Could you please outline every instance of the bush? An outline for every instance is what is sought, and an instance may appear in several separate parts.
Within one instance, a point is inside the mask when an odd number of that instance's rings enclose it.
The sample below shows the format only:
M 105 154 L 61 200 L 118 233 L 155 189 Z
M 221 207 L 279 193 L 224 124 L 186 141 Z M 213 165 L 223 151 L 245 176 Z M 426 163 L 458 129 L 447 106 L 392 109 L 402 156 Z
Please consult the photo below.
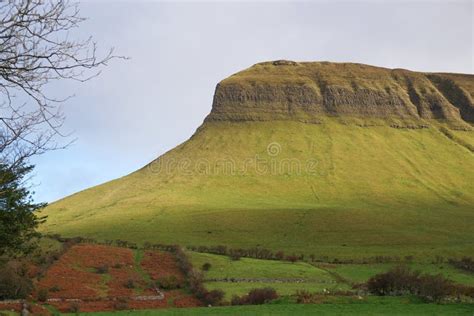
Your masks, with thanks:
M 474 272 L 474 260 L 470 257 L 464 257 L 460 260 L 450 259 L 449 262 L 450 264 L 459 269 L 461 269 L 470 272 Z
M 204 288 L 203 283 L 202 273 L 199 271 L 193 269 L 189 274 L 188 277 L 188 282 L 190 291 L 194 293 L 199 299 L 203 299 L 205 295 L 206 291 Z
M 206 293 L 205 294 L 203 300 L 205 304 L 210 305 L 219 305 L 219 304 L 223 299 L 225 295 L 225 293 L 221 290 L 213 290 Z
M 46 302 L 48 300 L 49 294 L 48 290 L 44 288 L 40 288 L 42 289 L 39 289 L 37 297 L 38 297 L 38 301 L 42 302 Z
M 53 286 L 48 290 L 51 292 L 59 292 L 61 290 L 59 286 L 55 285 Z
M 72 313 L 79 313 L 80 311 L 80 304 L 77 302 L 72 302 L 69 307 L 69 311 Z
M 125 282 L 125 287 L 129 289 L 134 289 L 136 286 L 135 281 L 132 279 L 128 279 L 126 283 Z
M 209 271 L 211 267 L 211 264 L 207 262 L 202 265 L 202 270 L 205 271 Z
M 219 304 L 222 300 L 224 296 L 224 292 L 220 290 L 207 291 L 203 285 L 203 275 L 201 271 L 194 269 L 186 254 L 182 249 L 178 247 L 174 247 L 175 254 L 178 264 L 178 266 L 183 272 L 186 276 L 189 289 L 195 296 L 206 304 L 215 305 Z M 223 253 L 227 252 L 227 248 L 222 246 L 218 246 L 213 250 Z M 208 267 L 204 263 L 203 270 L 210 267 L 210 263 Z
M 286 258 L 286 260 L 291 262 L 294 263 L 297 261 L 298 261 L 298 256 L 294 255 L 288 255 Z
M 247 296 L 247 300 L 248 304 L 256 305 L 257 304 L 262 304 L 267 303 L 277 298 L 278 298 L 278 296 L 276 290 L 272 288 L 263 288 L 261 289 L 255 289 L 251 290 Z
M 275 289 L 271 288 L 262 288 L 260 289 L 255 289 L 251 290 L 248 294 L 241 297 L 233 296 L 231 303 L 233 305 L 258 305 L 267 303 L 273 300 L 278 298 L 278 295 Z
M 444 297 L 448 296 L 453 293 L 454 290 L 453 283 L 439 274 L 435 276 L 428 275 L 424 275 L 420 280 L 418 288 L 418 295 L 426 300 L 430 301 L 437 302 L 441 301 Z
M 119 298 L 114 302 L 113 306 L 115 310 L 125 310 L 129 308 L 128 302 L 126 298 Z
M 190 274 L 193 269 L 193 267 L 186 254 L 181 248 L 177 248 L 176 250 L 175 248 L 175 255 L 177 260 L 177 264 L 180 270 L 187 276 Z
M 307 304 L 312 302 L 313 300 L 313 294 L 306 290 L 298 290 L 296 293 L 296 299 L 297 303 L 302 304 Z
M 453 282 L 440 275 L 431 275 L 427 274 L 421 275 L 419 272 L 413 271 L 406 267 L 401 266 L 393 269 L 385 273 L 378 274 L 368 280 L 367 287 L 370 292 L 377 295 L 402 295 L 411 294 L 416 295 L 426 300 L 437 302 L 441 301 L 442 299 L 459 291 L 465 291 L 465 289 L 454 285 Z
M 241 253 L 236 251 L 237 252 L 232 252 L 229 254 L 229 258 L 234 261 L 237 261 L 241 259 Z
M 275 255 L 275 259 L 279 260 L 283 260 L 285 257 L 285 255 L 283 251 L 278 251 Z
M 24 299 L 30 294 L 33 289 L 33 285 L 30 279 L 27 274 L 27 268 L 23 264 L 16 262 L 9 262 L 0 268 L 0 300 L 9 299 Z
M 110 268 L 106 265 L 101 265 L 103 266 L 96 267 L 96 273 L 100 274 L 104 274 L 108 273 L 109 269 Z
M 457 284 L 458 285 L 453 285 L 453 290 L 458 297 L 460 296 L 464 296 L 472 298 L 474 298 L 474 287 L 470 286 L 463 285 Z
M 243 305 L 242 302 L 242 298 L 236 295 L 233 295 L 232 299 L 231 300 L 231 305 Z
M 418 285 L 419 277 L 419 272 L 412 272 L 408 267 L 404 266 L 398 266 L 385 273 L 378 274 L 369 279 L 367 283 L 368 290 L 373 294 L 382 296 L 387 295 L 402 295 L 410 293 L 413 293 Z
M 177 289 L 181 287 L 181 285 L 178 279 L 173 275 L 168 276 L 159 278 L 156 282 L 156 286 L 162 289 L 167 290 Z

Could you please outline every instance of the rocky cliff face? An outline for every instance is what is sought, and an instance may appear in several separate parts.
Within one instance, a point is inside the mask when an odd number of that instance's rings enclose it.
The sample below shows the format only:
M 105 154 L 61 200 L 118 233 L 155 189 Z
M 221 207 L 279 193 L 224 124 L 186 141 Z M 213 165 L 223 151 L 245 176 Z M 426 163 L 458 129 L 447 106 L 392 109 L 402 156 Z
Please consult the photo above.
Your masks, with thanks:
M 358 64 L 343 63 L 275 61 L 257 64 L 224 80 L 217 85 L 212 110 L 206 121 L 248 121 L 293 120 L 317 123 L 325 116 L 332 116 L 391 120 L 400 124 L 422 125 L 431 120 L 437 120 L 449 123 L 455 128 L 470 128 L 474 122 L 474 75 L 440 74 L 428 74 L 399 69 L 388 69 Z

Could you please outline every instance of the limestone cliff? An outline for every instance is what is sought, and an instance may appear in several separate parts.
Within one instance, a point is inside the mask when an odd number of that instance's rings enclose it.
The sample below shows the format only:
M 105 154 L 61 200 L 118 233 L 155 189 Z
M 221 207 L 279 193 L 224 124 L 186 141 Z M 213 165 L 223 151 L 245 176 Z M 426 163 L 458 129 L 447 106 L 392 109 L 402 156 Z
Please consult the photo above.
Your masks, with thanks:
M 216 86 L 212 110 L 206 121 L 250 121 L 293 120 L 316 123 L 326 116 L 333 116 L 349 118 L 376 119 L 388 120 L 396 125 L 415 126 L 424 126 L 428 120 L 437 120 L 449 123 L 454 128 L 470 129 L 474 121 L 474 75 L 421 73 L 400 69 L 389 69 L 359 64 L 346 63 L 275 61 L 257 64 L 222 81 Z

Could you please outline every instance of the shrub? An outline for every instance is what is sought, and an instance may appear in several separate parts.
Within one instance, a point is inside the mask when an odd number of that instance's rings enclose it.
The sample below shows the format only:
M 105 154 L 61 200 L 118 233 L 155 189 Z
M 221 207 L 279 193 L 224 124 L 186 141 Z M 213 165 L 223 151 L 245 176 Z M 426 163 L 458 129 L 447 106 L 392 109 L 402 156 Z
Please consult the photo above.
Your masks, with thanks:
M 463 285 L 457 284 L 458 285 L 453 285 L 453 290 L 456 296 L 457 294 L 458 298 L 460 296 L 464 296 L 472 298 L 474 298 L 474 287 L 470 286 Z
M 279 251 L 275 254 L 275 258 L 278 260 L 283 260 L 285 257 L 285 255 L 283 251 Z
M 183 250 L 184 249 L 178 248 L 176 249 L 175 250 L 175 256 L 177 260 L 177 264 L 180 270 L 187 276 L 193 269 L 193 267 L 187 256 Z
M 16 262 L 10 262 L 1 267 L 0 272 L 0 300 L 9 299 L 23 299 L 27 297 L 31 292 L 33 290 L 33 286 L 32 282 L 28 276 L 26 267 L 20 263 Z
M 376 275 L 368 280 L 367 287 L 370 292 L 377 295 L 401 295 L 410 294 L 417 295 L 426 300 L 437 302 L 441 301 L 442 299 L 459 291 L 465 291 L 459 286 L 455 286 L 452 282 L 441 275 L 435 275 L 435 276 L 427 274 L 422 275 L 418 272 L 411 271 L 409 268 L 403 266 L 399 266 L 387 272 Z
M 215 253 L 216 254 L 224 255 L 227 254 L 227 247 L 223 245 L 219 245 L 215 247 L 212 247 L 211 252 Z
M 59 286 L 57 285 L 52 286 L 49 290 L 51 292 L 59 292 L 61 290 Z
M 258 305 L 267 303 L 279 297 L 277 293 L 274 288 L 261 288 L 259 289 L 252 289 L 248 294 L 241 297 L 233 296 L 231 303 L 233 305 Z
M 42 289 L 39 289 L 37 297 L 38 297 L 38 301 L 42 302 L 46 302 L 48 300 L 49 294 L 48 290 L 44 288 L 40 288 Z
M 254 305 L 267 303 L 277 298 L 278 298 L 278 296 L 276 290 L 272 288 L 263 288 L 261 289 L 255 289 L 251 290 L 247 296 L 247 300 L 248 304 Z
M 209 271 L 211 267 L 211 264 L 207 262 L 202 265 L 202 270 L 205 271 Z
M 115 310 L 125 310 L 129 308 L 128 302 L 126 298 L 119 298 L 114 302 L 113 306 Z
M 79 313 L 80 311 L 80 304 L 77 302 L 72 302 L 69 307 L 69 311 L 72 313 Z
M 125 287 L 129 289 L 134 289 L 136 286 L 135 281 L 132 279 L 128 279 L 126 283 L 125 282 Z
M 240 260 L 241 256 L 240 253 L 236 252 L 232 252 L 229 256 L 231 260 L 236 261 Z
M 474 260 L 470 257 L 463 257 L 463 258 L 459 260 L 451 259 L 449 261 L 450 264 L 459 269 L 461 269 L 470 272 L 474 272 Z
M 297 261 L 298 261 L 298 256 L 294 255 L 288 255 L 286 258 L 286 260 L 291 262 L 294 263 Z
M 219 305 L 219 304 L 223 299 L 225 295 L 225 293 L 221 290 L 213 290 L 206 293 L 205 294 L 203 300 L 207 305 Z
M 186 254 L 182 248 L 175 246 L 174 248 L 175 256 L 178 262 L 178 266 L 183 272 L 186 276 L 189 289 L 196 297 L 202 301 L 207 304 L 215 305 L 220 303 L 224 296 L 224 292 L 219 290 L 207 291 L 203 285 L 203 275 L 201 271 L 194 269 Z M 217 246 L 214 251 L 222 252 L 226 252 L 228 250 L 221 246 Z M 203 265 L 203 270 L 205 269 Z M 210 263 L 209 266 L 210 269 Z
M 231 305 L 243 305 L 243 303 L 241 297 L 237 296 L 238 295 L 233 295 L 232 299 L 231 300 Z
M 436 255 L 435 258 L 434 262 L 435 264 L 439 264 L 444 263 L 444 257 L 439 255 Z
M 171 276 L 162 277 L 157 280 L 156 284 L 159 288 L 167 290 L 177 289 L 181 287 L 181 285 L 178 279 L 173 275 L 169 275 Z
M 445 297 L 451 294 L 454 290 L 453 283 L 439 274 L 435 276 L 427 275 L 422 276 L 419 283 L 418 290 L 418 295 L 426 300 L 435 302 L 439 302 Z
M 372 293 L 378 295 L 401 295 L 410 293 L 414 292 L 415 289 L 419 280 L 419 272 L 412 272 L 408 267 L 404 266 L 398 266 L 385 273 L 378 274 L 369 279 L 367 283 L 368 290 Z
M 108 273 L 109 269 L 110 268 L 106 265 L 101 265 L 103 266 L 96 267 L 96 273 L 100 274 L 104 274 Z
M 302 304 L 304 304 L 311 303 L 313 299 L 313 294 L 306 290 L 298 290 L 296 293 L 296 299 L 297 303 Z
M 188 277 L 188 282 L 190 291 L 194 293 L 199 299 L 203 299 L 206 293 L 206 291 L 203 285 L 203 281 L 202 274 L 201 272 L 193 269 L 189 274 Z

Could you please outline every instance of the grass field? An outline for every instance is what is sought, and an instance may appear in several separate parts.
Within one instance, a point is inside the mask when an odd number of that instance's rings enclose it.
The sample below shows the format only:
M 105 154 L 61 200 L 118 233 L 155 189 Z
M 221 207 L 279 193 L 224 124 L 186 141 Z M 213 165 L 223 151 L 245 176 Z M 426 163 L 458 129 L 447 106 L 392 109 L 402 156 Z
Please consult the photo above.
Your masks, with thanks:
M 372 276 L 376 274 L 388 271 L 391 268 L 395 266 L 395 264 L 339 264 L 337 265 L 331 265 L 325 269 L 329 271 L 334 272 L 349 282 L 354 283 L 359 283 L 367 281 Z M 432 275 L 441 274 L 457 283 L 472 286 L 474 286 L 474 274 L 455 268 L 448 264 L 435 264 L 427 263 L 421 264 L 417 263 L 407 265 L 414 270 L 417 270 L 423 273 L 434 274 Z
M 205 285 L 209 290 L 220 289 L 224 291 L 226 295 L 226 299 L 230 300 L 233 295 L 243 295 L 248 293 L 251 289 L 267 287 L 272 287 L 281 295 L 293 295 L 299 290 L 307 290 L 313 292 L 321 292 L 325 289 L 332 291 L 349 289 L 348 285 L 343 283 L 339 283 L 326 271 L 315 267 L 307 263 L 300 262 L 294 263 L 279 261 L 242 258 L 236 262 L 225 256 L 189 252 L 192 262 L 195 267 L 201 267 L 205 263 L 210 263 L 211 267 L 208 271 L 204 271 Z M 230 282 L 231 278 L 235 282 Z M 221 279 L 227 279 L 225 282 Z
M 332 277 L 325 271 L 317 268 L 307 263 L 300 262 L 292 263 L 283 261 L 269 260 L 263 260 L 247 258 L 242 258 L 236 261 L 224 256 L 204 253 L 188 252 L 192 262 L 195 267 L 200 267 L 206 262 L 211 264 L 210 270 L 205 272 L 205 278 L 282 278 L 301 278 L 313 280 L 321 280 L 325 281 L 332 280 Z
M 474 231 L 471 224 L 474 220 L 474 161 L 472 152 L 447 137 L 434 126 L 422 130 L 397 129 L 386 126 L 360 127 L 352 124 L 344 125 L 336 119 L 328 119 L 322 124 L 307 124 L 292 122 L 205 123 L 191 139 L 163 156 L 160 160 L 128 176 L 76 194 L 49 206 L 42 214 L 50 216 L 41 230 L 71 236 L 88 236 L 100 239 L 124 239 L 136 242 L 152 242 L 187 245 L 223 245 L 246 248 L 257 246 L 288 252 L 314 253 L 317 257 L 342 258 L 359 258 L 378 255 L 404 256 L 413 254 L 418 262 L 437 254 L 449 257 L 474 253 Z M 247 159 L 257 158 L 265 162 L 266 169 L 259 170 L 255 161 L 244 164 Z M 473 139 L 474 132 L 460 132 L 464 139 Z M 289 160 L 299 164 L 300 172 L 288 166 Z M 274 143 L 278 155 L 267 150 Z M 226 161 L 236 168 L 222 167 Z
M 123 315 L 145 316 L 158 315 L 232 315 L 273 315 L 364 315 L 454 315 L 471 315 L 474 311 L 474 305 L 470 304 L 447 304 L 443 305 L 433 304 L 411 303 L 409 299 L 403 298 L 374 298 L 364 302 L 320 304 L 314 305 L 310 304 L 306 305 L 292 304 L 274 304 L 255 306 L 237 306 L 225 307 L 203 308 L 180 309 L 137 311 L 110 312 L 87 314 L 88 315 L 100 316 Z
M 230 299 L 234 295 L 243 295 L 255 288 L 272 287 L 281 295 L 293 295 L 299 290 L 307 290 L 311 292 L 322 292 L 326 290 L 332 292 L 340 290 L 350 290 L 353 284 L 365 282 L 371 277 L 379 273 L 386 272 L 397 264 L 392 263 L 378 264 L 320 264 L 320 268 L 303 262 L 292 263 L 283 261 L 242 258 L 236 261 L 226 256 L 193 252 L 188 252 L 194 267 L 201 268 L 206 262 L 212 266 L 208 271 L 204 271 L 205 285 L 209 289 L 222 289 L 226 295 L 226 299 Z M 457 283 L 474 287 L 474 274 L 457 269 L 446 263 L 409 263 L 408 266 L 414 270 L 434 275 L 440 274 Z

